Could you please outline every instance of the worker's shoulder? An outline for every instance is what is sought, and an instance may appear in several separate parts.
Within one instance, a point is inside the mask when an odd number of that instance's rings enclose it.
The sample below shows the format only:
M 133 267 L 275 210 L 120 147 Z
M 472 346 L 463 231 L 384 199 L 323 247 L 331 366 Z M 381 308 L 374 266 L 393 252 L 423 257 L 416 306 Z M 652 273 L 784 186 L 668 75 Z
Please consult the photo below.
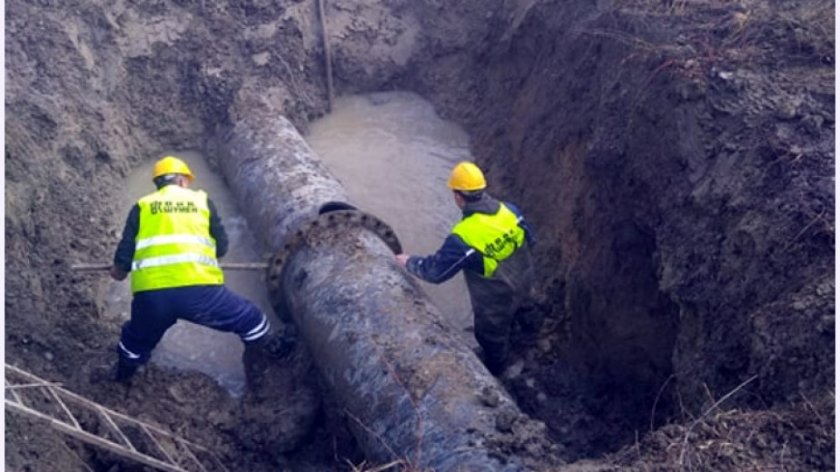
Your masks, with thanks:
M 460 234 L 456 233 L 453 227 L 453 232 L 450 233 L 445 239 L 440 249 L 441 252 L 453 251 L 461 253 L 464 248 L 469 248 L 469 246 Z
M 502 201 L 501 203 L 511 211 L 517 215 L 518 216 L 524 217 L 524 215 L 519 207 L 513 203 L 509 201 Z

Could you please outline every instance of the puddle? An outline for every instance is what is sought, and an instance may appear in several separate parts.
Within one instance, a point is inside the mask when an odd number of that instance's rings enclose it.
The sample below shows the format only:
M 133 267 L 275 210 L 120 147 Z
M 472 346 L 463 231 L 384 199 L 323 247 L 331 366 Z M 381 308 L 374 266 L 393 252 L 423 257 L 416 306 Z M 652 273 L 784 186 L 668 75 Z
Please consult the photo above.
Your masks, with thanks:
M 416 94 L 404 92 L 389 92 L 358 96 L 340 97 L 335 102 L 332 113 L 312 123 L 307 141 L 345 187 L 354 205 L 383 219 L 395 230 L 406 253 L 428 255 L 437 250 L 461 215 L 446 184 L 451 168 L 459 161 L 470 158 L 468 135 L 456 124 L 444 121 L 436 113 L 431 104 Z M 472 324 L 472 313 L 463 275 L 459 274 L 451 280 L 439 285 L 422 282 L 424 288 L 446 318 L 460 331 Z M 470 334 L 466 340 L 475 344 Z

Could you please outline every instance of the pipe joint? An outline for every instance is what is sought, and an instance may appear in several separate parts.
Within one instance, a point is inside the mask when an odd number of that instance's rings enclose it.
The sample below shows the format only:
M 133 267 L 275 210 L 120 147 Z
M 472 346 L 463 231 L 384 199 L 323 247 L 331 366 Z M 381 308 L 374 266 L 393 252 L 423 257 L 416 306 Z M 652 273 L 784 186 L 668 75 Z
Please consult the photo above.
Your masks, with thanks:
M 301 247 L 340 231 L 346 231 L 351 228 L 361 228 L 371 232 L 386 244 L 395 255 L 402 252 L 401 244 L 396 234 L 389 225 L 374 215 L 358 210 L 350 204 L 331 202 L 322 206 L 319 215 L 315 218 L 301 224 L 287 235 L 280 247 L 271 257 L 268 268 L 267 282 L 272 301 L 280 317 L 286 322 L 292 321 L 286 308 L 287 304 L 282 298 L 283 291 L 282 286 L 285 263 Z

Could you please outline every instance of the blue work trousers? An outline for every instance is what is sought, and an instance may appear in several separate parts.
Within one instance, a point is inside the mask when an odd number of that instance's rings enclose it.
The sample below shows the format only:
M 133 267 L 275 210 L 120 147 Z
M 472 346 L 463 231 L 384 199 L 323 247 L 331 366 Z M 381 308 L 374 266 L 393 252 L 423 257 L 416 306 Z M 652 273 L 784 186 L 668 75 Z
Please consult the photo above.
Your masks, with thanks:
M 221 331 L 236 333 L 246 343 L 255 341 L 263 337 L 270 329 L 269 321 L 256 305 L 226 288 L 224 285 L 207 285 L 203 286 L 189 286 L 139 292 L 134 295 L 131 307 L 131 318 L 123 326 L 118 351 L 120 358 L 128 363 L 138 365 L 148 361 L 152 351 L 159 342 L 166 331 L 180 319 Z

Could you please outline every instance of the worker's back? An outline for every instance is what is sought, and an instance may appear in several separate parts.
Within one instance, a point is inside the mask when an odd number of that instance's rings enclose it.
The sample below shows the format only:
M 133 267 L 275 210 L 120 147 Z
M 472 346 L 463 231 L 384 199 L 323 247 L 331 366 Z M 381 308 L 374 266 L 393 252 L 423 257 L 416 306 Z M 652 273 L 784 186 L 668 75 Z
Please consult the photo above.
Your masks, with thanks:
M 210 233 L 210 211 L 206 193 L 183 188 L 173 184 L 165 186 L 139 200 L 139 225 L 131 274 L 132 292 L 193 285 L 219 285 L 223 283 L 223 275 L 216 259 L 216 243 Z
M 534 271 L 529 245 L 525 244 L 517 249 L 514 253 L 499 263 L 494 274 L 489 278 L 470 270 L 464 270 L 465 276 L 473 308 L 477 312 L 498 312 L 502 311 L 510 313 L 515 312 L 524 301 L 531 296 L 531 292 L 534 281 Z

